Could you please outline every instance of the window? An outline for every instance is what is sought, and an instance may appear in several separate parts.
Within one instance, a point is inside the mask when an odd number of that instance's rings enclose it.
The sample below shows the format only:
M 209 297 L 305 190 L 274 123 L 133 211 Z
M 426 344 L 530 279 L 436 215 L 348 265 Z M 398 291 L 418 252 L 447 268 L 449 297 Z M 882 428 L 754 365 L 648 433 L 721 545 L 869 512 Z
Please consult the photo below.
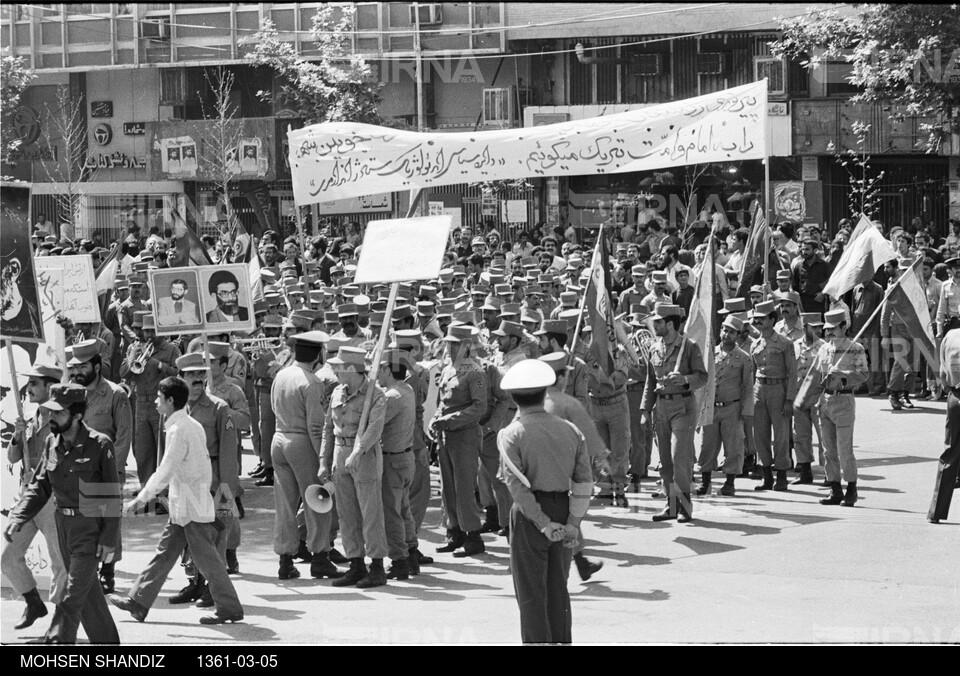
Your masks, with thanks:
M 786 78 L 786 70 L 784 60 L 776 57 L 757 57 L 754 62 L 755 70 L 755 82 L 764 78 L 768 78 L 768 93 L 772 95 L 785 95 L 787 91 Z

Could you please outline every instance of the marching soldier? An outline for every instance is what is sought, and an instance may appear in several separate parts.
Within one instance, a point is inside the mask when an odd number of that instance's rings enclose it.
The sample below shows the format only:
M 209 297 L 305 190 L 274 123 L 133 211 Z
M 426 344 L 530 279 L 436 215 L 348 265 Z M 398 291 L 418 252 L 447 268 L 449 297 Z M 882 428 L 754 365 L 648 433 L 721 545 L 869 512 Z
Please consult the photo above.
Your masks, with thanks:
M 271 449 L 276 426 L 275 412 L 271 404 L 271 388 L 275 376 L 284 365 L 278 361 L 279 351 L 264 349 L 253 359 L 252 367 L 255 398 L 258 409 L 260 447 L 254 449 L 260 460 L 260 464 L 248 475 L 256 479 L 255 486 L 274 486 L 274 471 L 271 455 Z M 264 319 L 263 330 L 264 337 L 279 341 L 284 321 L 277 315 L 269 315 Z
M 83 423 L 86 406 L 86 390 L 78 384 L 52 385 L 49 399 L 41 405 L 50 412 L 49 422 L 50 432 L 36 473 L 11 512 L 4 536 L 9 543 L 22 527 L 36 517 L 51 497 L 55 499 L 55 516 L 61 553 L 67 574 L 67 582 L 45 637 L 45 643 L 76 643 L 78 626 L 82 623 L 90 643 L 119 644 L 119 636 L 97 577 L 97 564 L 112 562 L 120 524 L 120 484 L 111 441 L 104 435 L 92 430 Z M 82 493 L 82 486 L 96 484 L 96 495 Z
M 797 456 L 797 466 L 800 476 L 792 482 L 796 485 L 812 484 L 814 480 L 812 475 L 813 451 L 813 429 L 820 430 L 819 411 L 817 406 L 811 406 L 806 408 L 798 409 L 794 406 L 793 424 L 795 448 Z M 798 387 L 803 381 L 825 342 L 818 335 L 823 323 L 818 313 L 804 313 L 801 315 L 805 332 L 802 338 L 795 341 Z

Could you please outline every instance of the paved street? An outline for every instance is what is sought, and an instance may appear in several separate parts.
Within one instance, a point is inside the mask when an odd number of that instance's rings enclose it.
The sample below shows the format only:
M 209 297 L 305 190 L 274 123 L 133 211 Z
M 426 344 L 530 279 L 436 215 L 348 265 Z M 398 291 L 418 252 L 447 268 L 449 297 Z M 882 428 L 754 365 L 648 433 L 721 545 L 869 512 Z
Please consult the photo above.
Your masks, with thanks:
M 816 501 L 827 492 L 818 486 L 791 487 L 789 493 L 753 492 L 754 481 L 739 480 L 737 497 L 697 500 L 694 524 L 652 523 L 649 517 L 661 504 L 649 497 L 655 483 L 644 483 L 642 496 L 631 495 L 631 508 L 592 507 L 585 528 L 589 555 L 605 562 L 603 570 L 586 585 L 571 571 L 574 640 L 578 643 L 713 642 L 960 642 L 960 579 L 956 555 L 960 550 L 960 504 L 954 504 L 950 522 L 935 526 L 925 522 L 938 457 L 942 449 L 945 404 L 919 401 L 917 410 L 892 413 L 886 400 L 858 399 L 855 445 L 860 471 L 860 503 L 854 508 L 820 506 Z M 245 623 L 209 628 L 196 624 L 202 611 L 165 602 L 186 581 L 176 568 L 144 625 L 113 609 L 123 643 L 141 643 L 518 643 L 519 619 L 508 568 L 506 540 L 485 535 L 487 554 L 466 561 L 442 555 L 418 577 L 369 591 L 335 588 L 309 578 L 307 564 L 300 565 L 304 579 L 280 583 L 276 578 L 277 559 L 272 551 L 273 494 L 247 480 L 240 575 L 233 578 L 246 611 Z M 149 559 L 163 521 L 153 516 L 124 520 L 125 556 L 117 571 L 118 590 L 125 590 Z M 41 636 L 49 617 L 22 633 L 11 630 L 24 606 L 5 588 L 2 612 L 2 642 L 29 640 Z M 441 541 L 438 497 L 433 497 L 421 548 L 428 555 Z M 247 454 L 245 472 L 253 466 L 253 458 Z M 818 483 L 823 470 L 814 467 Z

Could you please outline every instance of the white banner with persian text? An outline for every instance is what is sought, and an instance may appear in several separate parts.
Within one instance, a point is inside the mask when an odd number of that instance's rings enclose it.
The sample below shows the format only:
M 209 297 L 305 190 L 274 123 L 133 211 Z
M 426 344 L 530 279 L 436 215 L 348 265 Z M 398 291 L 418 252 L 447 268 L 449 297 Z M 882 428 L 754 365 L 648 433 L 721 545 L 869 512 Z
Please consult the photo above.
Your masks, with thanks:
M 290 162 L 295 200 L 301 205 L 376 193 L 443 185 L 529 177 L 623 173 L 702 163 L 762 159 L 767 156 L 765 128 L 767 89 L 765 80 L 711 94 L 596 118 L 529 128 L 459 133 L 419 133 L 348 122 L 324 123 L 289 132 Z

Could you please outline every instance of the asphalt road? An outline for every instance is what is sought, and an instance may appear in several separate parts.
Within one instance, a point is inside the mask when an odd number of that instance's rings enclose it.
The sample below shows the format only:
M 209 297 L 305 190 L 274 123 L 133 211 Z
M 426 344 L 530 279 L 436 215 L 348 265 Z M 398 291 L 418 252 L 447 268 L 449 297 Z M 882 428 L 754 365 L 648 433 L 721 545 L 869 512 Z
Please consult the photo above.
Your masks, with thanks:
M 655 483 L 643 483 L 641 494 L 630 494 L 630 508 L 591 506 L 584 528 L 589 555 L 605 565 L 588 584 L 570 574 L 575 643 L 741 643 L 960 642 L 960 504 L 954 503 L 950 521 L 931 526 L 925 519 L 943 439 L 944 402 L 919 402 L 916 410 L 893 413 L 885 400 L 857 398 L 855 449 L 860 472 L 860 502 L 853 508 L 818 504 L 827 491 L 818 485 L 793 487 L 787 493 L 753 492 L 754 481 L 740 479 L 736 498 L 713 496 L 697 499 L 693 524 L 653 523 L 649 518 L 663 502 L 650 497 Z M 247 615 L 244 623 L 203 628 L 196 620 L 207 611 L 166 603 L 186 582 L 177 566 L 144 624 L 112 608 L 123 644 L 281 644 L 380 643 L 431 644 L 518 643 L 519 619 L 508 567 L 509 559 L 506 539 L 486 534 L 487 553 L 464 561 L 442 554 L 416 578 L 365 591 L 312 580 L 304 563 L 300 580 L 279 582 L 273 546 L 273 489 L 255 487 L 245 478 L 247 488 L 239 574 L 233 578 Z M 125 555 L 117 570 L 117 591 L 125 591 L 148 561 L 164 521 L 159 516 L 124 519 Z M 49 616 L 23 632 L 12 631 L 24 605 L 4 588 L 0 625 L 3 643 L 30 641 L 43 635 Z M 421 549 L 429 555 L 442 542 L 436 489 L 422 533 Z M 245 455 L 245 472 L 255 464 L 252 455 Z M 822 468 L 815 466 L 815 478 L 822 480 Z

